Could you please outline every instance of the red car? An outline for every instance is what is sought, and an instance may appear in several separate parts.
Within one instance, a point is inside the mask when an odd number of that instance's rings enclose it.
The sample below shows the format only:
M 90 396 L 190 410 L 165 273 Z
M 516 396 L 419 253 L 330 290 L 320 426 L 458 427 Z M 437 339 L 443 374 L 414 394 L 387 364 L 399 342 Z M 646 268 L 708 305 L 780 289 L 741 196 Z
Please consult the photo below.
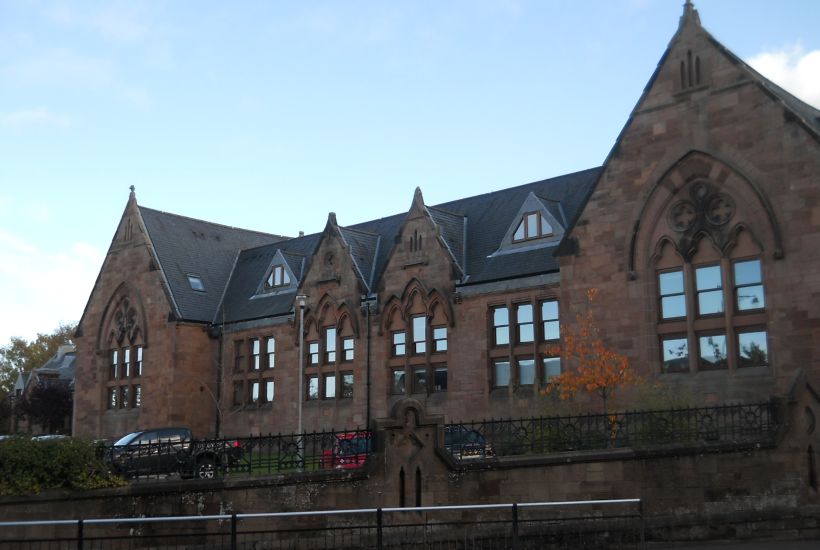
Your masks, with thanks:
M 326 469 L 352 469 L 362 467 L 365 463 L 372 451 L 371 432 L 367 431 L 359 431 L 357 432 L 347 432 L 336 434 L 333 448 L 324 451 L 321 466 Z

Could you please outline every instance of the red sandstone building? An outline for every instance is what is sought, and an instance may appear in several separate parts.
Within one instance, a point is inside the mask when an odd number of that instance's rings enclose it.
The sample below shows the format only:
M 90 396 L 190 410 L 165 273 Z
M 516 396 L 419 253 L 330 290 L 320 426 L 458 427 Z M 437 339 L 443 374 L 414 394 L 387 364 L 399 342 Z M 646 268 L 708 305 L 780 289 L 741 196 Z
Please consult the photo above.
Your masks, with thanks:
M 602 167 L 431 207 L 417 189 L 407 213 L 345 227 L 331 213 L 323 233 L 290 238 L 227 227 L 141 207 L 132 192 L 78 328 L 74 434 L 110 438 L 140 427 L 186 424 L 198 434 L 238 434 L 357 427 L 386 416 L 400 398 L 416 398 L 426 410 L 451 420 L 539 414 L 544 404 L 538 391 L 562 366 L 548 351 L 559 338 L 560 325 L 585 303 L 587 288 L 598 288 L 596 319 L 609 344 L 625 355 L 642 376 L 685 389 L 705 402 L 758 400 L 787 393 L 800 376 L 817 385 L 820 358 L 820 113 L 759 75 L 704 30 L 693 7 L 687 3 L 680 26 Z

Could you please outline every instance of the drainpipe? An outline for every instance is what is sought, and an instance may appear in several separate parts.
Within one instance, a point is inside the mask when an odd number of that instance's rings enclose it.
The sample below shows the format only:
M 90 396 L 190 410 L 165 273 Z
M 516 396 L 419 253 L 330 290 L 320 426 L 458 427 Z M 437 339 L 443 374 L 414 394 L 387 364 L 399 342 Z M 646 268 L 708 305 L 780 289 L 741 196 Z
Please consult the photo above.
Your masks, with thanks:
M 361 308 L 366 316 L 366 323 L 367 327 L 366 338 L 366 428 L 371 430 L 371 381 L 372 377 L 371 348 L 371 323 L 370 314 L 376 312 L 377 299 L 375 295 L 362 296 L 362 303 Z

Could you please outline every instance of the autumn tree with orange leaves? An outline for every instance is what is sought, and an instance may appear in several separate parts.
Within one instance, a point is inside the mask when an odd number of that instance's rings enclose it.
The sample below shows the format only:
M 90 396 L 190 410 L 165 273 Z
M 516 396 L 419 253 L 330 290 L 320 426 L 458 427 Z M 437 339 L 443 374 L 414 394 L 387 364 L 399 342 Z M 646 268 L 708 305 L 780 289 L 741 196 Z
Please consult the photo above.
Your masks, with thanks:
M 556 391 L 562 400 L 571 399 L 581 390 L 598 395 L 602 400 L 604 414 L 607 414 L 607 401 L 614 391 L 635 381 L 636 377 L 630 368 L 628 358 L 608 348 L 601 337 L 594 318 L 593 305 L 597 292 L 597 288 L 592 288 L 587 291 L 586 313 L 576 313 L 577 326 L 561 326 L 561 343 L 550 348 L 549 353 L 562 357 L 563 373 L 550 379 L 544 390 L 545 395 Z

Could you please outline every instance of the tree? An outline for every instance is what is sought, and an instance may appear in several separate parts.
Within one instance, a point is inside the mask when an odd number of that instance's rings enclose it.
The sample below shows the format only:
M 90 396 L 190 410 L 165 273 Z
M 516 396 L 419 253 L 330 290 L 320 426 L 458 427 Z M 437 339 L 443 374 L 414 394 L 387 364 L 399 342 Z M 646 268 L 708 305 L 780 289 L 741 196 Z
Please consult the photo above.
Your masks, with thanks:
M 10 343 L 0 348 L 0 399 L 10 394 L 19 373 L 28 373 L 41 366 L 58 351 L 59 346 L 74 343 L 73 336 L 76 329 L 76 323 L 72 324 L 61 324 L 53 332 L 48 334 L 38 333 L 36 338 L 30 342 L 20 337 L 11 337 Z
M 601 397 L 604 415 L 606 414 L 608 400 L 614 391 L 635 381 L 636 377 L 630 368 L 628 358 L 607 347 L 595 322 L 593 304 L 598 290 L 593 288 L 587 291 L 586 313 L 576 313 L 577 327 L 562 325 L 561 344 L 551 347 L 550 353 L 561 356 L 564 369 L 561 375 L 551 378 L 544 391 L 546 393 L 557 392 L 562 399 L 570 399 L 580 391 L 585 391 Z
M 28 418 L 30 422 L 39 424 L 49 433 L 53 433 L 63 428 L 66 418 L 72 414 L 73 400 L 67 380 L 48 380 L 41 381 L 22 397 L 20 401 L 15 404 L 15 413 Z

